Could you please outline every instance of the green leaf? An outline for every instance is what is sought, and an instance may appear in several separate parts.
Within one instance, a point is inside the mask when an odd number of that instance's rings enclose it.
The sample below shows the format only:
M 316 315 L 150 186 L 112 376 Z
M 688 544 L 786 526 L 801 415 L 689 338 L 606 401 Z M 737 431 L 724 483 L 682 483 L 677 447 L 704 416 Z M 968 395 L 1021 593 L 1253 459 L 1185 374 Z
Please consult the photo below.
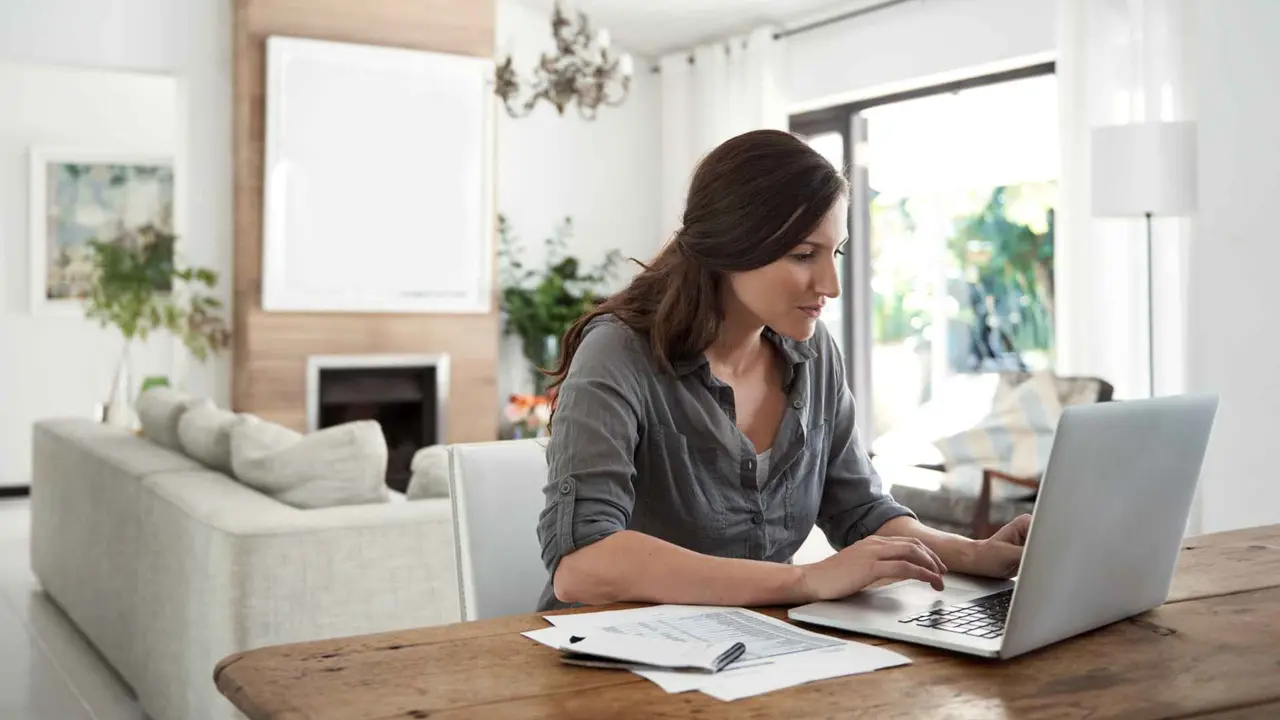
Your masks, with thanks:
M 119 237 L 93 240 L 88 243 L 92 258 L 94 280 L 86 302 L 86 316 L 104 326 L 116 326 L 125 338 L 147 338 L 151 332 L 164 330 L 177 335 L 199 360 L 207 359 L 210 351 L 229 347 L 230 333 L 225 320 L 219 313 L 222 303 L 215 298 L 194 294 L 182 303 L 168 293 L 179 283 L 201 282 L 213 288 L 217 280 L 217 273 L 207 268 L 175 268 L 172 254 L 177 236 L 151 225 L 136 230 L 132 238 Z
M 612 280 L 615 267 L 622 255 L 612 250 L 598 266 L 586 273 L 581 260 L 567 252 L 568 242 L 572 235 L 572 218 L 566 218 L 544 242 L 545 255 L 541 269 L 529 268 L 520 257 L 523 249 L 516 240 L 510 224 L 504 216 L 499 215 L 498 220 L 501 289 L 499 295 L 504 315 L 503 334 L 520 336 L 527 358 L 536 363 L 554 362 L 543 357 L 547 337 L 561 338 L 571 325 L 591 308 L 603 289 L 604 284 Z

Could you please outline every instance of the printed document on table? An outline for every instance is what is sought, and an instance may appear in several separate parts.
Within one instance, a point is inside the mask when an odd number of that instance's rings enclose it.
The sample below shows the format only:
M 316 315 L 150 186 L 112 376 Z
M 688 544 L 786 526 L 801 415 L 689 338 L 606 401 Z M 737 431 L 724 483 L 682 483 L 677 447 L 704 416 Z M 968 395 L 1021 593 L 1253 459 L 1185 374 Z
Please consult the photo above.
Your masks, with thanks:
M 578 632 L 596 630 L 679 640 L 708 642 L 741 641 L 747 646 L 746 654 L 727 668 L 713 675 L 661 670 L 636 672 L 669 692 L 700 690 L 721 700 L 733 700 L 822 679 L 876 670 L 910 663 L 905 656 L 882 648 L 830 637 L 803 629 L 750 610 L 733 607 L 663 605 L 655 607 L 544 617 L 562 631 Z

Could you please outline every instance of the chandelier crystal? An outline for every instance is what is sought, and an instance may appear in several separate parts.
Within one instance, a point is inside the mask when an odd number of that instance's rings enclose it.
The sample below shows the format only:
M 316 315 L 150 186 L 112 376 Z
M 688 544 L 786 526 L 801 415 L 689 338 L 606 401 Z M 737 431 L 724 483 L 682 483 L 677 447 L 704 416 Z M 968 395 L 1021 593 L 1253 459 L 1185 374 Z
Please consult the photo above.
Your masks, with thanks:
M 568 19 L 557 0 L 554 8 L 551 23 L 556 49 L 556 55 L 542 53 L 531 78 L 521 79 L 516 71 L 510 54 L 497 65 L 495 72 L 495 92 L 503 101 L 509 116 L 520 119 L 532 112 L 540 100 L 553 105 L 561 116 L 570 104 L 576 102 L 580 115 L 589 120 L 594 120 L 601 105 L 619 106 L 628 96 L 633 70 L 633 60 L 628 54 L 618 54 L 611 50 L 609 32 L 603 29 L 593 33 L 585 13 L 578 12 L 576 24 Z

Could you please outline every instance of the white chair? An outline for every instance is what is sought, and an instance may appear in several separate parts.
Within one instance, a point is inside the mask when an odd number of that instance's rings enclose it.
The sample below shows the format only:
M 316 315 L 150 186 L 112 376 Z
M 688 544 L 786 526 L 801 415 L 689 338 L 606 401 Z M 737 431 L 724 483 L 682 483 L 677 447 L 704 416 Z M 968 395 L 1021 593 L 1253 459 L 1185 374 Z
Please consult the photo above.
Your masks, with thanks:
M 455 544 L 457 552 L 462 619 L 468 621 L 535 611 L 548 576 L 542 561 L 537 531 L 538 517 L 544 505 L 543 488 L 547 481 L 545 440 L 526 439 L 494 442 L 453 444 L 449 446 L 449 490 L 453 505 Z

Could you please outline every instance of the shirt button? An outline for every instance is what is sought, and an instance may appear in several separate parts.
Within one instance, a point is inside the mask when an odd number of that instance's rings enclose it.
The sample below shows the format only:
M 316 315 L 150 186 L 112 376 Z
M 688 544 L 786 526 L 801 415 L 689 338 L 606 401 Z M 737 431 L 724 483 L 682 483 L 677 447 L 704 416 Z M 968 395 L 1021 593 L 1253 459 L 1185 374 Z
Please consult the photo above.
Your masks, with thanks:
M 753 514 L 751 519 L 753 524 L 758 525 L 762 524 L 764 519 L 761 513 L 758 512 Z
M 792 406 L 796 409 L 801 409 L 803 406 L 803 401 L 798 399 L 793 401 Z
M 755 469 L 755 459 L 748 459 L 743 461 L 743 465 L 744 469 L 751 471 Z
M 566 495 L 571 492 L 571 485 L 567 482 L 560 484 L 559 491 L 561 494 Z

